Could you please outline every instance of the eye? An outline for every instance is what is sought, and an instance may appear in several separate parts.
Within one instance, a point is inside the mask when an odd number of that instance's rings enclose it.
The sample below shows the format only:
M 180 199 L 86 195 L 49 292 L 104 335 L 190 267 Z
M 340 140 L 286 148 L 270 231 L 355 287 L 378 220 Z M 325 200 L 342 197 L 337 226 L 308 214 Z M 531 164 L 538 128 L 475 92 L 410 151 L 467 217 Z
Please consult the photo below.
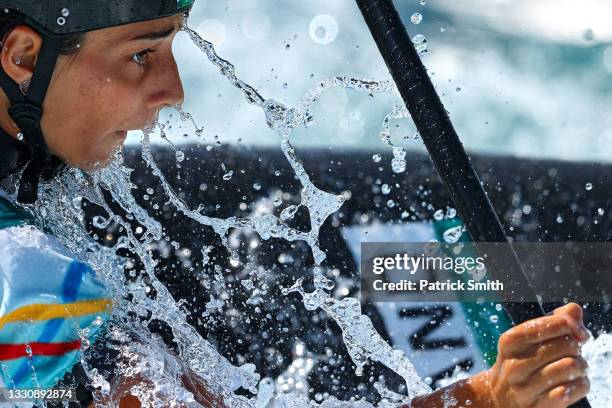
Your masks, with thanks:
M 137 64 L 140 65 L 144 65 L 147 61 L 147 57 L 149 54 L 154 52 L 155 51 L 151 49 L 147 49 L 140 52 L 133 54 L 131 60 Z

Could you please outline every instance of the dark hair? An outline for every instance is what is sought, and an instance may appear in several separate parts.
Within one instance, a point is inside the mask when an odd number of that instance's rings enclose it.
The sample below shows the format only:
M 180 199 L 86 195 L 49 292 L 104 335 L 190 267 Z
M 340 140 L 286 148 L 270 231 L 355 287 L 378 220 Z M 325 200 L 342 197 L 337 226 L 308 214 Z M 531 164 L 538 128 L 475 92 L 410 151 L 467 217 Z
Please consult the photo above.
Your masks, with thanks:
M 4 38 L 10 31 L 13 28 L 24 21 L 24 15 L 16 11 L 10 10 L 0 11 L 0 42 L 2 42 Z M 60 55 L 70 55 L 76 53 L 85 39 L 85 33 L 66 35 L 63 45 L 60 51 Z

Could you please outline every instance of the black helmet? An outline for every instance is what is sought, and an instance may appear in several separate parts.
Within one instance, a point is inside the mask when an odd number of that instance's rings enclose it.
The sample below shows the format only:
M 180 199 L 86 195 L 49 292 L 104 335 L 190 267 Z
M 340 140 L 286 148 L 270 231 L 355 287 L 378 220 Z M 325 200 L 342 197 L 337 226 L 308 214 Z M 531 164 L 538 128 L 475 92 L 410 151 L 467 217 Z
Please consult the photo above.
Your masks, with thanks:
M 58 35 L 80 33 L 120 25 L 164 17 L 188 11 L 195 0 L 0 0 L 0 9 L 19 11 L 26 18 L 26 22 L 50 35 Z
M 42 108 L 45 97 L 60 51 L 67 36 L 110 27 L 160 18 L 188 12 L 195 0 L 0 0 L 0 19 L 11 12 L 17 12 L 19 16 L 19 23 L 29 25 L 39 33 L 44 40 L 28 90 L 24 93 L 20 86 L 9 77 L 0 66 L 0 86 L 11 102 L 9 113 L 21 131 L 28 153 L 28 163 L 21 178 L 18 195 L 18 201 L 29 203 L 36 201 L 39 177 L 59 160 L 50 156 L 41 128 L 40 123 L 43 113 Z

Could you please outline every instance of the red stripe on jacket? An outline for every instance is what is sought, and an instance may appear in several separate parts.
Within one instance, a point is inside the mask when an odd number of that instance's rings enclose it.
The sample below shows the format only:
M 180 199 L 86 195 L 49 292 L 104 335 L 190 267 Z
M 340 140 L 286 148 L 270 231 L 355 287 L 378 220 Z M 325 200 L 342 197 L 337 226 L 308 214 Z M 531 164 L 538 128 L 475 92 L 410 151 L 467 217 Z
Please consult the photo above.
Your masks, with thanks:
M 31 349 L 31 355 L 46 356 L 57 356 L 62 355 L 80 348 L 81 344 L 81 340 L 76 340 L 71 342 L 53 343 L 40 343 L 34 342 L 26 344 L 0 344 L 0 360 L 10 360 L 28 356 L 30 355 L 26 350 L 27 345 L 29 345 Z

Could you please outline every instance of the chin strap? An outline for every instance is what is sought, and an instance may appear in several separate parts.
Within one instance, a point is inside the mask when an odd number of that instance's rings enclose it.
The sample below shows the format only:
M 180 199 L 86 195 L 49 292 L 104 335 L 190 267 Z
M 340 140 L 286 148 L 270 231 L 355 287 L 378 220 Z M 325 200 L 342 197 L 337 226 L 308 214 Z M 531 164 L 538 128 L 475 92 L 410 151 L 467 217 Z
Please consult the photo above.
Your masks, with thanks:
M 23 203 L 34 203 L 38 196 L 38 187 L 41 176 L 45 175 L 58 165 L 59 159 L 52 157 L 49 152 L 41 127 L 41 121 L 43 114 L 42 106 L 48 89 L 63 42 L 62 37 L 53 37 L 45 36 L 36 64 L 27 94 L 23 94 L 18 84 L 9 77 L 0 65 L 0 86 L 7 96 L 11 104 L 8 113 L 19 128 L 29 155 L 27 164 L 21 176 L 17 199 Z

